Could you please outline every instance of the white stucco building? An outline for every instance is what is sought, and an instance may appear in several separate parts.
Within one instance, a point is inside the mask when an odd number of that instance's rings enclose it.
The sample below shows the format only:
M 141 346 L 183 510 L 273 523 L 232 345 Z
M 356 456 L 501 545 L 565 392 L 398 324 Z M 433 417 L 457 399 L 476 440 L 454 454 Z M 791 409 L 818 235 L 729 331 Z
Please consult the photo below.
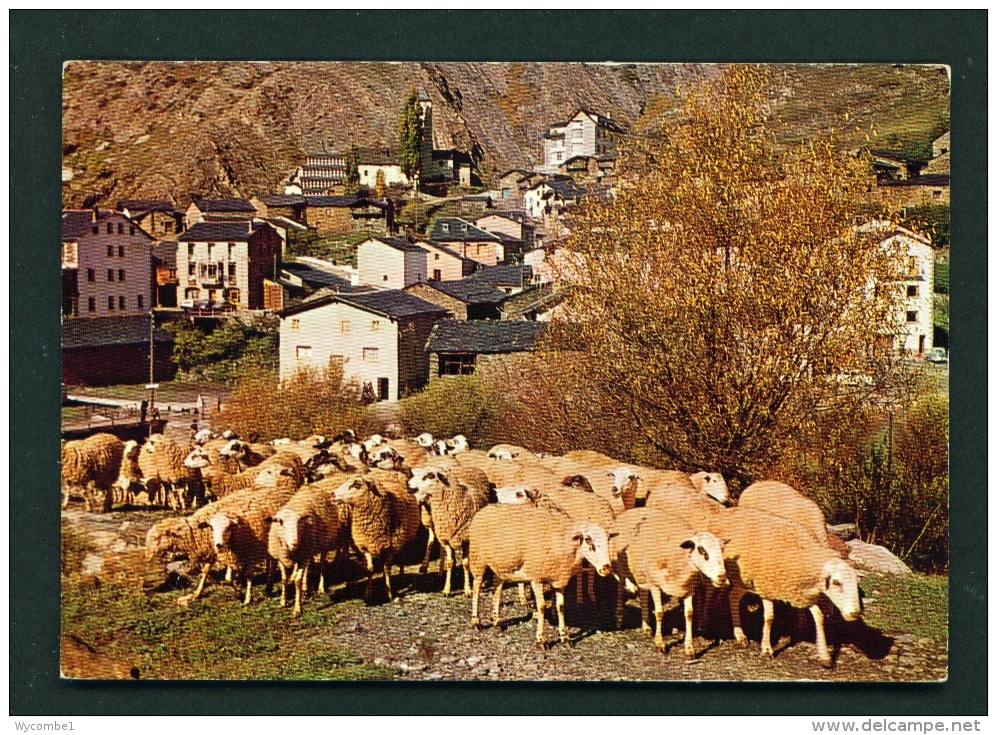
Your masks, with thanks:
M 404 238 L 385 236 L 368 239 L 358 246 L 357 262 L 360 284 L 385 289 L 402 289 L 413 284 L 427 281 L 427 249 Z

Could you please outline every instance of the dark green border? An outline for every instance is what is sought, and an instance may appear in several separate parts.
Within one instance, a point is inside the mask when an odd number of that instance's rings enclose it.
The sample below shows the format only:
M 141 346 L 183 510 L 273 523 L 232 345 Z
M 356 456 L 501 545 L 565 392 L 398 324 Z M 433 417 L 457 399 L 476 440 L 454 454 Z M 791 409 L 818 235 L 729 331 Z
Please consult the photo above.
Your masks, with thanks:
M 10 12 L 10 299 L 11 303 L 10 696 L 10 714 L 557 714 L 954 714 L 987 713 L 986 372 L 987 15 L 985 11 L 813 12 L 794 11 L 572 12 L 270 12 L 230 10 L 214 12 Z M 58 232 L 62 61 L 80 59 L 362 59 L 408 60 L 795 61 L 946 63 L 952 67 L 952 126 L 955 139 L 951 327 L 952 470 L 950 680 L 942 685 L 664 684 L 412 684 L 364 685 L 167 683 L 117 684 L 69 682 L 58 680 L 59 516 L 53 488 L 58 484 L 59 323 Z

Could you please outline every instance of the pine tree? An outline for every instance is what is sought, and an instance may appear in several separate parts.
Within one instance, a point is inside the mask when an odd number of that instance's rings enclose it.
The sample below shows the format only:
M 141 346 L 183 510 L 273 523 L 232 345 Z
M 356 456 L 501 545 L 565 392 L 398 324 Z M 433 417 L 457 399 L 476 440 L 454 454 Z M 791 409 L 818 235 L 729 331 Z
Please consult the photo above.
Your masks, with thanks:
M 360 186 L 359 165 L 359 152 L 355 144 L 351 146 L 345 157 L 344 190 L 346 194 L 356 194 L 359 190 Z
M 413 89 L 404 105 L 399 122 L 399 133 L 398 152 L 399 162 L 406 176 L 412 179 L 418 174 L 423 132 L 422 118 L 416 90 Z
M 385 175 L 383 169 L 378 169 L 377 171 L 375 185 L 375 197 L 382 200 L 386 194 L 386 186 Z

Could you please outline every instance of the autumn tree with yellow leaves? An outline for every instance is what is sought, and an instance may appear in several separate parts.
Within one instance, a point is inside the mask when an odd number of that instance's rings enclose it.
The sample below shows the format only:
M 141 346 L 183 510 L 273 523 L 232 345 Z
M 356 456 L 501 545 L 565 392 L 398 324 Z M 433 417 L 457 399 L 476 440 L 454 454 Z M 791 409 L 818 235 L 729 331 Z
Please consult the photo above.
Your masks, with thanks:
M 864 402 L 886 400 L 904 366 L 890 345 L 901 325 L 896 322 L 898 258 L 880 247 L 859 216 L 869 183 L 868 160 L 839 151 L 831 138 L 791 146 L 778 144 L 773 132 L 774 113 L 766 93 L 770 81 L 762 67 L 732 65 L 718 78 L 689 90 L 679 115 L 659 130 L 632 140 L 620 151 L 620 183 L 614 200 L 590 200 L 572 222 L 568 248 L 576 254 L 569 279 L 576 287 L 562 318 L 552 323 L 550 345 L 577 349 L 584 379 L 612 403 L 664 463 L 690 471 L 703 468 L 745 482 L 767 473 L 795 438 L 814 430 L 817 414 L 848 411 Z

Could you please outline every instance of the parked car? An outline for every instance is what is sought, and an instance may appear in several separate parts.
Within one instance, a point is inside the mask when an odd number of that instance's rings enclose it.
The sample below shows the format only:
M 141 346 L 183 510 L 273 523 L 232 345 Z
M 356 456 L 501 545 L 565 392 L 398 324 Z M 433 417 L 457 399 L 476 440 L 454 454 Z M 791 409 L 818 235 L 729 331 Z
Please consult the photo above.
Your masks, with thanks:
M 927 353 L 926 358 L 930 363 L 947 363 L 948 361 L 947 350 L 942 347 L 934 347 Z

